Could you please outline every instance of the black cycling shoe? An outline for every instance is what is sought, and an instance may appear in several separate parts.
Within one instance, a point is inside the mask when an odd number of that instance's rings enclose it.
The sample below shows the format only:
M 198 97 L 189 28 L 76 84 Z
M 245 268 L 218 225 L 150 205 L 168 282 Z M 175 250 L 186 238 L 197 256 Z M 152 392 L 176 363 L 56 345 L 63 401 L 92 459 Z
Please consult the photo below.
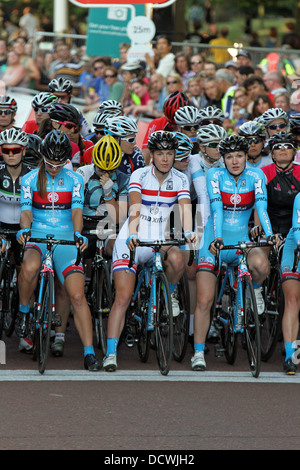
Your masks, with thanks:
M 96 358 L 94 354 L 87 354 L 84 358 L 84 366 L 86 370 L 91 371 L 99 371 L 102 369 L 102 365 L 100 361 Z
M 296 364 L 294 364 L 291 358 L 290 358 L 285 361 L 283 367 L 285 374 L 290 375 L 295 375 L 297 371 L 297 367 Z
M 15 332 L 18 337 L 23 338 L 27 336 L 28 335 L 29 319 L 29 313 L 23 313 L 19 311 L 15 322 Z

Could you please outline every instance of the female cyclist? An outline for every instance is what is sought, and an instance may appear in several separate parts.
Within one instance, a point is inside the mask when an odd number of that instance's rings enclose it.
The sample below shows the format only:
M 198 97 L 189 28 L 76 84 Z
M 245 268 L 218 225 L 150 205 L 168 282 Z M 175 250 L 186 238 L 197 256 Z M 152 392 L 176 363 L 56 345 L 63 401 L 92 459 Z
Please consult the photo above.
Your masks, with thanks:
M 225 244 L 233 244 L 241 240 L 248 241 L 248 222 L 255 203 L 266 236 L 271 236 L 272 232 L 267 213 L 267 199 L 263 172 L 259 169 L 253 171 L 246 168 L 246 161 L 249 145 L 245 138 L 233 135 L 221 141 L 219 145 L 219 153 L 223 157 L 225 168 L 210 169 L 207 174 L 207 188 L 210 200 L 211 215 L 205 227 L 204 234 L 198 256 L 197 273 L 197 304 L 194 319 L 194 355 L 191 360 L 192 370 L 205 370 L 206 366 L 204 355 L 205 342 L 210 322 L 210 311 L 215 294 L 216 276 L 214 258 L 216 254 L 215 241 L 219 241 L 221 248 Z M 253 279 L 258 307 L 261 314 L 265 306 L 260 304 L 261 289 L 260 285 L 269 273 L 269 264 L 267 256 L 261 249 L 255 248 L 248 253 L 248 264 Z M 231 250 L 221 254 L 222 261 L 229 263 L 237 263 L 237 254 Z
M 172 132 L 158 131 L 151 134 L 148 144 L 153 164 L 135 171 L 131 177 L 129 187 L 129 217 L 118 235 L 113 252 L 113 267 L 116 292 L 115 300 L 109 315 L 108 325 L 107 355 L 104 359 L 103 366 L 105 371 L 115 371 L 117 367 L 117 344 L 124 325 L 126 311 L 134 289 L 137 264 L 142 264 L 148 261 L 153 255 L 152 248 L 138 247 L 138 239 L 163 239 L 167 221 L 174 204 L 178 202 L 183 214 L 183 225 L 186 238 L 190 241 L 195 241 L 196 237 L 192 230 L 192 219 L 190 207 L 190 201 L 188 180 L 184 174 L 172 168 L 176 154 L 177 142 L 176 136 Z M 174 294 L 176 286 L 184 271 L 184 260 L 179 247 L 162 248 L 164 262 L 166 267 L 166 274 L 169 281 L 172 299 L 176 300 Z M 129 253 L 137 246 L 134 265 L 128 273 Z M 167 261 L 165 255 L 167 251 Z
M 45 238 L 47 234 L 52 234 L 58 239 L 82 241 L 81 250 L 87 249 L 87 239 L 81 235 L 82 226 L 83 190 L 83 181 L 81 175 L 63 168 L 72 151 L 69 138 L 61 131 L 53 130 L 45 138 L 42 145 L 42 151 L 43 159 L 39 168 L 34 170 L 24 177 L 22 181 L 20 230 L 17 235 L 20 244 L 24 243 L 26 234 L 28 240 L 30 236 Z M 65 287 L 73 308 L 75 324 L 84 347 L 84 367 L 91 371 L 100 370 L 100 364 L 96 358 L 93 347 L 93 334 L 91 314 L 84 294 L 84 273 L 82 265 L 75 266 L 77 251 L 75 246 L 59 246 L 55 248 L 53 256 L 55 271 L 61 283 Z M 19 277 L 19 284 L 20 306 L 15 328 L 18 336 L 26 336 L 28 327 L 29 309 L 30 298 L 34 291 L 40 270 L 42 257 L 45 252 L 45 244 L 28 243 L 26 249 Z

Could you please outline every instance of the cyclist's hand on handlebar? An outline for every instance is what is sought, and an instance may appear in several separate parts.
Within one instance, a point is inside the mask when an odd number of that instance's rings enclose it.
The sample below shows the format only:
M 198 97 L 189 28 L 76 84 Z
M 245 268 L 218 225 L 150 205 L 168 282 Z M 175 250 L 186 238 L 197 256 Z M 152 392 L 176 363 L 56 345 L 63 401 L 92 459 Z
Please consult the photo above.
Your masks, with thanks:
M 16 235 L 16 238 L 19 244 L 22 245 L 26 244 L 26 242 L 28 242 L 31 236 L 31 229 L 28 227 L 19 230 Z
M 267 241 L 270 245 L 274 245 L 278 248 L 283 242 L 283 238 L 281 234 L 275 234 L 267 237 Z
M 130 251 L 134 250 L 134 248 L 138 246 L 139 242 L 139 239 L 137 234 L 132 234 L 127 238 L 126 243 Z
M 80 251 L 82 252 L 87 249 L 88 245 L 88 241 L 87 237 L 83 236 L 79 231 L 76 231 L 74 234 L 74 240 L 76 243 L 76 247 L 79 248 L 80 246 Z
M 191 231 L 187 231 L 184 233 L 184 237 L 188 243 L 192 243 L 196 244 L 197 240 L 197 234 L 195 232 Z
M 259 225 L 255 225 L 250 231 L 250 238 L 253 242 L 254 241 L 262 234 L 262 230 L 260 226 Z
M 216 255 L 218 250 L 220 250 L 224 247 L 224 243 L 222 238 L 216 238 L 210 245 L 209 250 L 215 257 Z

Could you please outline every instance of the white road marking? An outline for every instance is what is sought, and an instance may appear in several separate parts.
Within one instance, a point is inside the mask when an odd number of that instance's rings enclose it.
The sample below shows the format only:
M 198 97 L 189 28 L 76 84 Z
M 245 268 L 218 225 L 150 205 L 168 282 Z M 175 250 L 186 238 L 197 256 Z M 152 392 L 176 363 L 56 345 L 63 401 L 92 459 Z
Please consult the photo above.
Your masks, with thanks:
M 187 382 L 227 382 L 231 383 L 235 382 L 244 383 L 287 383 L 300 384 L 300 373 L 293 376 L 287 376 L 283 373 L 263 372 L 255 379 L 250 372 L 206 371 L 202 372 L 182 371 L 170 371 L 167 376 L 161 375 L 159 371 L 146 371 L 140 370 L 128 371 L 122 370 L 111 373 L 103 372 L 90 372 L 82 370 L 46 370 L 42 376 L 38 371 L 32 370 L 0 370 L 0 382 L 37 381 L 134 381 Z

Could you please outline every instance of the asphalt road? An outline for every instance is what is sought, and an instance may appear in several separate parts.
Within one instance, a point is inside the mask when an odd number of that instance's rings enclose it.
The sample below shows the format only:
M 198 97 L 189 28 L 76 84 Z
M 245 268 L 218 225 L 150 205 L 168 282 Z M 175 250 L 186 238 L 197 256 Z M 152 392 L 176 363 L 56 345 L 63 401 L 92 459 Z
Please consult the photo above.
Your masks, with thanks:
M 177 463 L 195 465 L 201 462 L 199 450 L 299 450 L 299 377 L 286 377 L 282 372 L 281 343 L 268 363 L 263 363 L 260 378 L 254 379 L 249 370 L 245 351 L 240 348 L 235 366 L 229 366 L 224 358 L 215 358 L 213 344 L 207 355 L 207 372 L 191 372 L 190 367 L 191 345 L 182 363 L 173 362 L 171 371 L 167 377 L 161 376 L 157 367 L 155 354 L 152 350 L 147 364 L 140 363 L 136 348 L 130 349 L 122 344 L 118 354 L 118 371 L 114 373 L 92 373 L 84 371 L 82 346 L 71 320 L 67 335 L 64 358 L 49 358 L 47 370 L 42 377 L 38 372 L 32 357 L 18 352 L 18 340 L 14 334 L 11 338 L 3 338 L 6 346 L 6 364 L 0 365 L 0 383 L 2 404 L 0 442 L 0 450 L 100 450 L 99 463 L 118 465 L 122 463 L 134 467 L 139 467 L 146 464 L 166 464 L 166 456 L 173 452 L 177 459 Z M 188 454 L 188 459 L 182 462 L 179 458 Z M 126 456 L 132 460 L 116 461 Z

